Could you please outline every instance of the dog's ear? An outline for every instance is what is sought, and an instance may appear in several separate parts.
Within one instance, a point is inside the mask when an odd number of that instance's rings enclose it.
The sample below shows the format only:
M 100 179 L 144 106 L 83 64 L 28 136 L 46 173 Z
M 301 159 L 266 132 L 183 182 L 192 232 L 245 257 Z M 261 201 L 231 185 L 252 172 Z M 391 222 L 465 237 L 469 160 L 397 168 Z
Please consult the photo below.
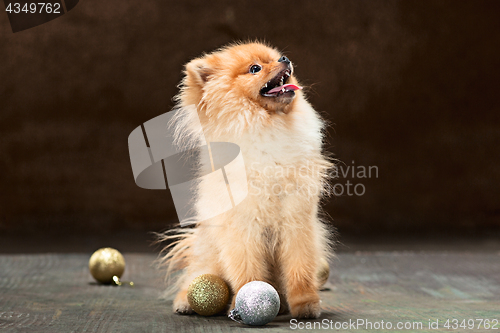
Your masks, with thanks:
M 203 87 L 209 79 L 210 75 L 212 75 L 214 71 L 211 67 L 206 58 L 200 58 L 190 61 L 186 66 L 185 72 L 187 78 L 188 84 L 195 84 L 198 86 Z

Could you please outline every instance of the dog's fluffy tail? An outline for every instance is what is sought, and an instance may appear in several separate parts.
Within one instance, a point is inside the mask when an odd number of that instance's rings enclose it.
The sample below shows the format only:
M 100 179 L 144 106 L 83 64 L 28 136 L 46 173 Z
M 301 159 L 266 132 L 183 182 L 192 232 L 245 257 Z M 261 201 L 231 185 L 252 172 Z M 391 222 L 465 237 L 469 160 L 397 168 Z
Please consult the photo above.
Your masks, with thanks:
M 163 296 L 168 297 L 178 290 L 182 281 L 183 274 L 177 272 L 187 267 L 191 256 L 192 246 L 195 236 L 195 229 L 191 228 L 175 228 L 162 233 L 157 233 L 158 243 L 167 243 L 168 245 L 161 251 L 159 259 L 157 261 L 158 266 L 166 271 L 165 278 L 168 287 Z

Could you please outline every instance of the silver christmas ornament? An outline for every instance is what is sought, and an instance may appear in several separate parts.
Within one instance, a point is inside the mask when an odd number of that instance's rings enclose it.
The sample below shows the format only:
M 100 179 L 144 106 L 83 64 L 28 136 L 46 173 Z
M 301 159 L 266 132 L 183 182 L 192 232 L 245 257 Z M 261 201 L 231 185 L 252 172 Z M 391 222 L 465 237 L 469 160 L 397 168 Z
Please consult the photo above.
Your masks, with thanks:
M 239 291 L 236 297 L 235 304 L 235 308 L 230 312 L 229 317 L 238 322 L 249 325 L 264 325 L 272 321 L 278 314 L 280 306 L 280 300 L 277 291 L 268 283 L 261 281 L 253 281 L 244 285 Z

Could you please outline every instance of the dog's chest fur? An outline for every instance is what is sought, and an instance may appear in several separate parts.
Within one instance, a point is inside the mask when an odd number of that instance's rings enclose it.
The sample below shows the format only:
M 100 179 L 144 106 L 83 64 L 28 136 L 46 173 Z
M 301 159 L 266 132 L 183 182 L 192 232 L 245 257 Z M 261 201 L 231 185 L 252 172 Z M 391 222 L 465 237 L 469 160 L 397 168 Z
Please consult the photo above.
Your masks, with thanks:
M 312 187 L 316 189 L 321 184 L 315 172 L 314 167 L 315 160 L 322 159 L 321 152 L 321 132 L 322 124 L 308 103 L 304 101 L 302 108 L 293 114 L 285 115 L 287 122 L 286 126 L 278 121 L 278 126 L 263 127 L 258 130 L 232 136 L 228 135 L 214 137 L 206 132 L 208 141 L 226 141 L 238 144 L 241 150 L 245 165 L 249 192 L 248 196 L 233 212 L 237 219 L 243 223 L 255 223 L 266 226 L 279 224 L 279 220 L 290 220 L 300 201 L 304 202 L 308 200 L 308 189 Z

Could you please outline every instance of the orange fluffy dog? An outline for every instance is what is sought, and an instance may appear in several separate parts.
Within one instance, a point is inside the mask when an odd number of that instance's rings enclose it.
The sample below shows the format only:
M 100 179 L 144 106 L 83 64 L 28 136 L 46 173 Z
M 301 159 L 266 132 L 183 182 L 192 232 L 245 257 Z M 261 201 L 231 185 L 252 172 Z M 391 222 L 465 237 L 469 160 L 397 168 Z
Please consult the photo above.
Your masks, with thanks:
M 295 318 L 317 318 L 321 312 L 316 273 L 320 257 L 329 258 L 330 250 L 327 230 L 318 217 L 319 201 L 325 190 L 327 174 L 332 165 L 322 154 L 323 122 L 307 101 L 294 75 L 291 61 L 276 50 L 260 43 L 248 43 L 229 46 L 193 60 L 186 65 L 185 74 L 177 100 L 180 108 L 196 107 L 207 142 L 231 142 L 240 146 L 245 163 L 249 192 L 245 200 L 231 210 L 207 221 L 199 222 L 195 228 L 181 230 L 165 259 L 170 270 L 184 268 L 177 285 L 180 289 L 174 301 L 174 311 L 181 314 L 193 313 L 186 296 L 188 285 L 195 277 L 207 273 L 214 274 L 226 280 L 234 296 L 245 283 L 256 280 L 266 281 L 274 286 L 280 295 L 282 305 L 281 312 L 289 310 Z M 201 183 L 198 190 L 200 196 L 210 195 L 210 184 Z M 197 209 L 203 209 L 203 200 L 199 200 Z M 230 310 L 234 307 L 234 298 Z

